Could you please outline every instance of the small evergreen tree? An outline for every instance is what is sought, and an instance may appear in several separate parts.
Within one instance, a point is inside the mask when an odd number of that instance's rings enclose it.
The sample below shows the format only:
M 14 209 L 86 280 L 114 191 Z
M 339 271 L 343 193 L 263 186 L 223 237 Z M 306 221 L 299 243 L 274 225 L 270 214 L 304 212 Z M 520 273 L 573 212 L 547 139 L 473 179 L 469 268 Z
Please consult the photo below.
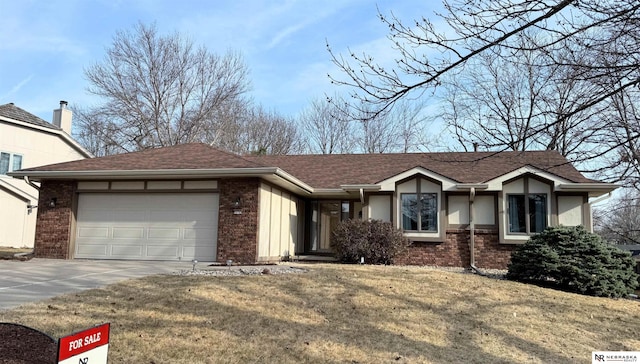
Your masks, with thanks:
M 541 233 L 534 236 L 525 244 L 518 247 L 512 255 L 507 274 L 508 279 L 548 286 L 566 291 L 595 296 L 616 297 L 623 297 L 631 293 L 638 285 L 638 276 L 633 269 L 635 263 L 628 252 L 623 251 L 603 241 L 598 235 L 588 232 L 582 227 L 549 227 Z
M 359 262 L 361 257 L 364 257 L 365 262 L 372 264 L 391 264 L 395 256 L 406 248 L 409 244 L 408 239 L 404 236 L 400 230 L 394 228 L 392 223 L 379 220 L 367 220 L 351 219 L 339 223 L 333 231 L 331 238 L 331 243 L 335 250 L 337 258 L 342 262 L 353 263 Z

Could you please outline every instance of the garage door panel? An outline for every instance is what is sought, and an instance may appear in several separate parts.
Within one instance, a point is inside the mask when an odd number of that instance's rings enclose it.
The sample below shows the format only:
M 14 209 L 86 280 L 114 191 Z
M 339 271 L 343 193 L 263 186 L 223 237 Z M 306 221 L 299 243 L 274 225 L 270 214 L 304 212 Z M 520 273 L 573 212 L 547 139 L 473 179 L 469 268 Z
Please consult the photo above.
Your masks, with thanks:
M 196 259 L 203 261 L 215 260 L 216 256 L 218 205 L 218 195 L 210 193 L 145 193 L 84 193 L 79 195 L 76 235 L 76 258 L 161 260 Z
M 139 239 L 144 238 L 144 228 L 135 228 L 117 227 L 113 227 L 113 239 Z
M 110 244 L 110 256 L 114 258 L 121 259 L 140 259 L 144 258 L 143 252 L 145 248 L 141 245 L 117 244 Z
M 77 253 L 79 254 L 97 257 L 103 258 L 107 257 L 108 246 L 105 244 L 95 244 L 91 245 L 86 245 L 78 246 Z
M 108 238 L 109 236 L 109 228 L 105 227 L 79 227 L 77 233 L 78 237 L 85 238 Z
M 194 240 L 202 242 L 205 242 L 215 238 L 217 234 L 217 229 L 204 229 L 192 228 L 188 228 L 184 230 L 184 239 Z
M 149 256 L 160 257 L 166 259 L 177 259 L 179 256 L 178 251 L 179 253 L 179 248 L 174 246 L 152 245 L 147 245 L 147 255 Z
M 180 229 L 178 228 L 170 229 L 162 228 L 150 227 L 148 231 L 149 231 L 149 239 L 169 239 L 174 240 L 180 238 Z

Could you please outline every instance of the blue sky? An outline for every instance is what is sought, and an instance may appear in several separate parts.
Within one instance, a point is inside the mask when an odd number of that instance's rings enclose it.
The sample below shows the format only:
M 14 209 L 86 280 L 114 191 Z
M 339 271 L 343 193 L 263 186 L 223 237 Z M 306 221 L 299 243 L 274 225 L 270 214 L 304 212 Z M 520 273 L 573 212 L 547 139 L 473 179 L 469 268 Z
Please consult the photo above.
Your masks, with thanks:
M 400 18 L 408 21 L 421 16 L 432 17 L 435 2 L 411 0 L 404 1 L 382 0 L 377 2 L 362 0 L 338 1 L 225 1 L 84 0 L 50 1 L 0 0 L 0 12 L 3 16 L 0 38 L 0 105 L 10 102 L 49 121 L 60 100 L 66 100 L 72 105 L 90 105 L 99 101 L 86 92 L 87 83 L 83 75 L 84 68 L 101 61 L 116 31 L 130 29 L 139 21 L 148 24 L 155 22 L 162 35 L 178 31 L 217 55 L 232 50 L 240 52 L 249 68 L 252 87 L 250 95 L 267 109 L 294 117 L 313 99 L 335 91 L 347 91 L 330 85 L 326 73 L 339 74 L 331 62 L 324 43 L 328 41 L 336 53 L 346 54 L 347 48 L 370 53 L 383 63 L 391 62 L 393 55 L 385 27 L 377 17 L 377 8 L 386 15 L 391 11 Z

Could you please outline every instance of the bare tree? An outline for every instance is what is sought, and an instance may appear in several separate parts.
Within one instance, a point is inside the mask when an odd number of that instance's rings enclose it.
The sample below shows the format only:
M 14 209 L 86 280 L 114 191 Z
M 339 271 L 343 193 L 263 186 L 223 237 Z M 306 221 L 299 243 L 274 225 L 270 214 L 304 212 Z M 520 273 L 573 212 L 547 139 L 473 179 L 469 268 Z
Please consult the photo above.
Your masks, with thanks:
M 216 127 L 214 116 L 219 109 L 239 98 L 248 90 L 247 69 L 240 55 L 231 51 L 223 56 L 212 54 L 202 47 L 195 47 L 191 41 L 177 33 L 169 36 L 159 35 L 154 25 L 139 24 L 131 31 L 120 31 L 116 34 L 104 60 L 85 69 L 85 75 L 90 84 L 88 91 L 103 98 L 105 102 L 80 114 L 79 135 L 96 137 L 105 140 L 108 146 L 103 153 L 130 151 L 190 142 L 203 141 L 208 130 Z
M 261 105 L 254 106 L 248 99 L 243 102 L 230 103 L 216 112 L 216 127 L 209 130 L 206 136 L 209 144 L 216 147 L 239 154 L 297 154 L 303 151 L 303 145 L 297 125 L 294 121 L 280 115 L 274 111 L 267 111 Z
M 303 132 L 305 136 L 308 150 L 314 153 L 328 154 L 341 153 L 349 153 L 354 151 L 353 136 L 353 128 L 348 116 L 343 110 L 344 101 L 340 96 L 336 95 L 330 98 L 312 100 L 309 105 L 301 114 L 299 118 Z
M 536 69 L 521 75 L 519 85 L 532 87 L 523 94 L 527 99 L 515 99 L 504 92 L 493 102 L 502 108 L 491 117 L 500 121 L 500 144 L 494 138 L 491 143 L 504 149 L 525 149 L 534 146 L 560 150 L 567 154 L 583 155 L 583 161 L 616 155 L 633 157 L 632 146 L 626 141 L 638 141 L 639 129 L 629 128 L 628 120 L 622 124 L 609 127 L 602 121 L 609 119 L 610 115 L 600 113 L 616 104 L 615 97 L 624 93 L 636 97 L 634 86 L 640 84 L 640 28 L 640 3 L 635 0 L 604 1 L 598 0 L 510 0 L 478 1 L 443 1 L 445 12 L 438 15 L 442 22 L 437 25 L 425 17 L 409 23 L 391 15 L 380 14 L 380 19 L 390 29 L 389 38 L 397 59 L 393 65 L 379 64 L 372 55 L 351 52 L 346 58 L 329 50 L 334 62 L 342 71 L 342 77 L 332 77 L 333 83 L 352 87 L 352 96 L 363 103 L 352 103 L 352 114 L 367 118 L 374 118 L 390 109 L 398 100 L 419 98 L 426 92 L 433 92 L 448 81 L 447 77 L 463 75 L 483 60 L 495 55 L 515 66 L 522 59 L 534 60 L 539 56 L 543 62 L 534 62 Z M 460 119 L 477 112 L 476 120 L 485 121 L 483 111 L 476 108 L 456 105 L 450 117 Z M 497 74 L 500 88 L 519 87 L 518 83 L 510 85 L 511 76 Z M 562 99 L 553 95 L 552 88 L 539 88 L 548 81 L 550 86 L 556 85 L 556 96 L 566 92 Z M 613 132 L 627 131 L 623 141 Z M 487 130 L 498 127 L 487 120 Z M 541 102 L 546 106 L 541 111 L 534 108 Z M 594 135 L 585 134 L 589 129 L 598 131 Z M 456 101 L 464 100 L 464 95 L 456 95 Z M 516 128 L 505 134 L 505 126 Z M 538 95 L 536 89 L 544 90 L 546 94 Z M 520 113 L 515 111 L 526 111 L 528 106 L 532 112 Z M 460 138 L 467 137 L 459 130 Z M 523 77 L 532 74 L 534 79 Z M 630 99 L 628 105 L 636 103 Z
M 608 241 L 617 244 L 640 244 L 640 193 L 634 189 L 627 189 L 622 195 L 604 207 L 594 209 L 594 220 L 595 230 Z

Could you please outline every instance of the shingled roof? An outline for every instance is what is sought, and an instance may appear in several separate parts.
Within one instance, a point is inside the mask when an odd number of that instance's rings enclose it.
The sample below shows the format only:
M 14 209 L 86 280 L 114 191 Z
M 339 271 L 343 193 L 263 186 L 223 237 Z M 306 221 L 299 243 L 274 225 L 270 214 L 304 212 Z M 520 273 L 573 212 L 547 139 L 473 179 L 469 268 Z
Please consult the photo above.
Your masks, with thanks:
M 562 155 L 554 151 L 509 152 L 461 152 L 437 153 L 371 154 L 313 155 L 256 156 L 241 156 L 223 151 L 207 145 L 198 143 L 180 145 L 143 151 L 57 164 L 28 169 L 20 172 L 37 171 L 125 171 L 150 170 L 219 169 L 277 167 L 315 188 L 338 188 L 342 185 L 357 184 L 374 184 L 414 168 L 423 168 L 453 180 L 459 183 L 483 183 L 526 166 L 530 166 L 576 183 L 586 183 L 597 182 L 585 177 L 570 164 Z
M 56 130 L 61 130 L 60 128 L 30 113 L 21 108 L 16 106 L 12 103 L 0 105 L 0 117 L 4 117 L 19 121 L 25 122 L 31 124 Z
M 347 184 L 374 184 L 408 170 L 420 167 L 460 183 L 483 183 L 525 166 L 530 166 L 577 183 L 590 183 L 594 181 L 585 177 L 570 164 L 562 155 L 555 151 L 531 151 L 527 152 L 462 152 L 428 153 L 378 154 L 310 155 L 282 156 L 254 156 L 246 158 L 270 166 L 277 166 L 312 186 L 318 188 L 335 188 Z

